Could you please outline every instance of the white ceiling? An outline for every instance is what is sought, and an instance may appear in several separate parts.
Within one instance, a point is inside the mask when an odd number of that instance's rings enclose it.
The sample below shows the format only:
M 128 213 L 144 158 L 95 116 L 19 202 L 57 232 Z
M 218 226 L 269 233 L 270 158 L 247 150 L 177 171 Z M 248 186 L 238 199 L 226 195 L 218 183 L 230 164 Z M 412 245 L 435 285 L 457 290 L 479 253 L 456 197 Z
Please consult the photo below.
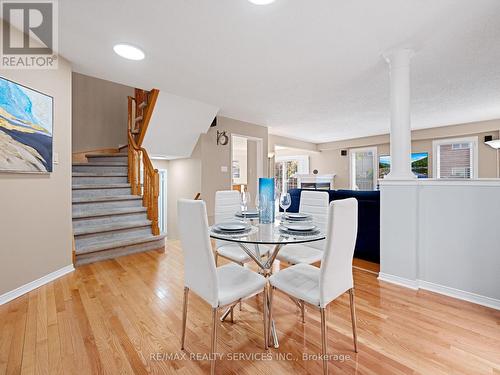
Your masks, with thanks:
M 269 126 L 272 133 L 315 142 L 322 142 L 385 133 L 389 128 L 388 97 L 388 69 L 381 56 L 384 51 L 399 46 L 412 46 L 416 51 L 412 67 L 412 122 L 414 129 L 490 119 L 500 117 L 500 0 L 279 0 L 268 6 L 255 6 L 244 0 L 154 0 L 149 1 L 115 0 L 65 0 L 59 2 L 60 53 L 74 63 L 75 71 L 138 87 L 157 87 L 161 90 L 218 107 L 221 115 Z M 112 46 L 120 41 L 140 46 L 146 52 L 146 60 L 139 62 L 126 61 L 114 54 Z

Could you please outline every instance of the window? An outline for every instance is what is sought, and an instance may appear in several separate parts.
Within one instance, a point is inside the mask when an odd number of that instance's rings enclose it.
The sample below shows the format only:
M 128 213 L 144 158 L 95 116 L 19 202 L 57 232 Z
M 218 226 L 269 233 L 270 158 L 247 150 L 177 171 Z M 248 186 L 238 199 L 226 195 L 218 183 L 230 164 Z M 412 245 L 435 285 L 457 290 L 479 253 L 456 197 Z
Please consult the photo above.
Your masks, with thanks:
M 308 156 L 291 156 L 281 157 L 277 156 L 275 164 L 275 172 L 276 184 L 279 189 L 283 192 L 293 189 L 298 187 L 297 179 L 294 174 L 309 174 L 309 160 Z
M 438 140 L 433 142 L 434 161 L 433 166 L 434 178 L 445 179 L 469 179 L 477 177 L 478 163 L 478 137 L 471 137 L 467 138 Z
M 378 173 L 377 172 L 377 150 L 374 146 L 373 148 L 368 148 L 352 149 L 349 151 L 350 157 L 350 184 L 352 190 L 375 190 L 377 185 L 376 181 Z

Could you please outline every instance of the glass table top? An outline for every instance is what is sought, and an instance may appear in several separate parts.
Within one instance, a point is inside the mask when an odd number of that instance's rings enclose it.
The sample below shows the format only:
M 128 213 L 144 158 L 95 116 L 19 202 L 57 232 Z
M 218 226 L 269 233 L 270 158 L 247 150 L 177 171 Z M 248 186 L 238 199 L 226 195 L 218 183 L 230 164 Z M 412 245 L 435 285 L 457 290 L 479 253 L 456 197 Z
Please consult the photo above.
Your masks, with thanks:
M 281 244 L 294 244 L 318 241 L 325 239 L 325 234 L 319 231 L 309 234 L 293 234 L 289 232 L 285 232 L 280 229 L 280 220 L 276 219 L 275 223 L 269 224 L 260 224 L 258 219 L 253 220 L 246 220 L 251 226 L 250 232 L 239 234 L 225 233 L 215 232 L 213 226 L 209 227 L 209 231 L 210 237 L 215 239 L 238 243 L 257 244 L 272 244 L 276 245 Z

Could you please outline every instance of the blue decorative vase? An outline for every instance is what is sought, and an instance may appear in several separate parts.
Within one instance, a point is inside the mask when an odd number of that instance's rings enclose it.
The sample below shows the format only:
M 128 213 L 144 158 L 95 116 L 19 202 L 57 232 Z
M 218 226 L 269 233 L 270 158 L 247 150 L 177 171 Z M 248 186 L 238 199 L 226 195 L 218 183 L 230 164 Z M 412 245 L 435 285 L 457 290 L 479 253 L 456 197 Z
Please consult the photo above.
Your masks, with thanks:
M 273 223 L 275 218 L 275 182 L 275 178 L 259 178 L 259 221 L 264 224 Z

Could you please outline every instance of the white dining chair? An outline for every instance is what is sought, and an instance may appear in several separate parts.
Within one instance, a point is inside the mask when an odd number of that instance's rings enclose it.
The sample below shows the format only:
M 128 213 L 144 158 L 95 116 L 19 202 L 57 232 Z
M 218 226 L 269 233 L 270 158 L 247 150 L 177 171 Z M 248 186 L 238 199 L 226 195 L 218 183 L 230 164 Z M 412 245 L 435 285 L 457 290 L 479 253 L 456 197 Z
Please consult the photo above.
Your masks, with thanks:
M 240 193 L 236 190 L 229 190 L 225 191 L 217 191 L 215 198 L 215 223 L 221 223 L 227 221 L 235 220 L 235 213 L 241 209 L 240 202 Z M 238 244 L 226 241 L 217 240 L 216 243 L 216 266 L 218 262 L 217 256 L 220 256 L 241 265 L 242 265 L 253 260 L 251 258 Z M 265 246 L 259 246 L 257 250 L 261 257 L 267 255 L 269 252 L 269 248 Z
M 210 241 L 205 201 L 180 199 L 178 203 L 178 221 L 180 238 L 184 256 L 184 293 L 181 347 L 184 351 L 189 291 L 193 292 L 210 305 L 212 309 L 211 355 L 211 375 L 215 370 L 215 361 L 217 330 L 218 321 L 217 316 L 218 309 L 227 306 L 234 306 L 242 300 L 264 292 L 264 301 L 267 301 L 267 282 L 265 277 L 245 267 L 230 263 L 220 267 L 216 267 Z M 264 348 L 268 349 L 267 321 L 267 303 L 263 303 L 264 333 Z
M 299 212 L 312 215 L 313 223 L 318 226 L 323 233 L 325 232 L 328 220 L 329 202 L 329 196 L 327 191 L 310 191 L 302 190 L 300 200 Z M 288 264 L 312 264 L 321 261 L 325 244 L 325 240 L 321 240 L 305 244 L 293 244 L 285 246 L 277 255 L 277 259 Z
M 321 318 L 322 353 L 324 375 L 328 372 L 327 346 L 327 336 L 325 312 L 326 308 L 329 303 L 348 291 L 349 293 L 354 346 L 355 353 L 357 350 L 356 322 L 352 265 L 354 250 L 357 234 L 357 200 L 353 198 L 332 201 L 329 210 L 329 220 L 326 232 L 327 236 L 323 259 L 320 268 L 307 264 L 298 264 L 280 271 L 270 277 L 269 281 L 271 286 L 270 293 L 269 319 L 272 319 L 272 310 L 273 290 L 278 289 L 294 300 L 303 301 L 320 309 Z

